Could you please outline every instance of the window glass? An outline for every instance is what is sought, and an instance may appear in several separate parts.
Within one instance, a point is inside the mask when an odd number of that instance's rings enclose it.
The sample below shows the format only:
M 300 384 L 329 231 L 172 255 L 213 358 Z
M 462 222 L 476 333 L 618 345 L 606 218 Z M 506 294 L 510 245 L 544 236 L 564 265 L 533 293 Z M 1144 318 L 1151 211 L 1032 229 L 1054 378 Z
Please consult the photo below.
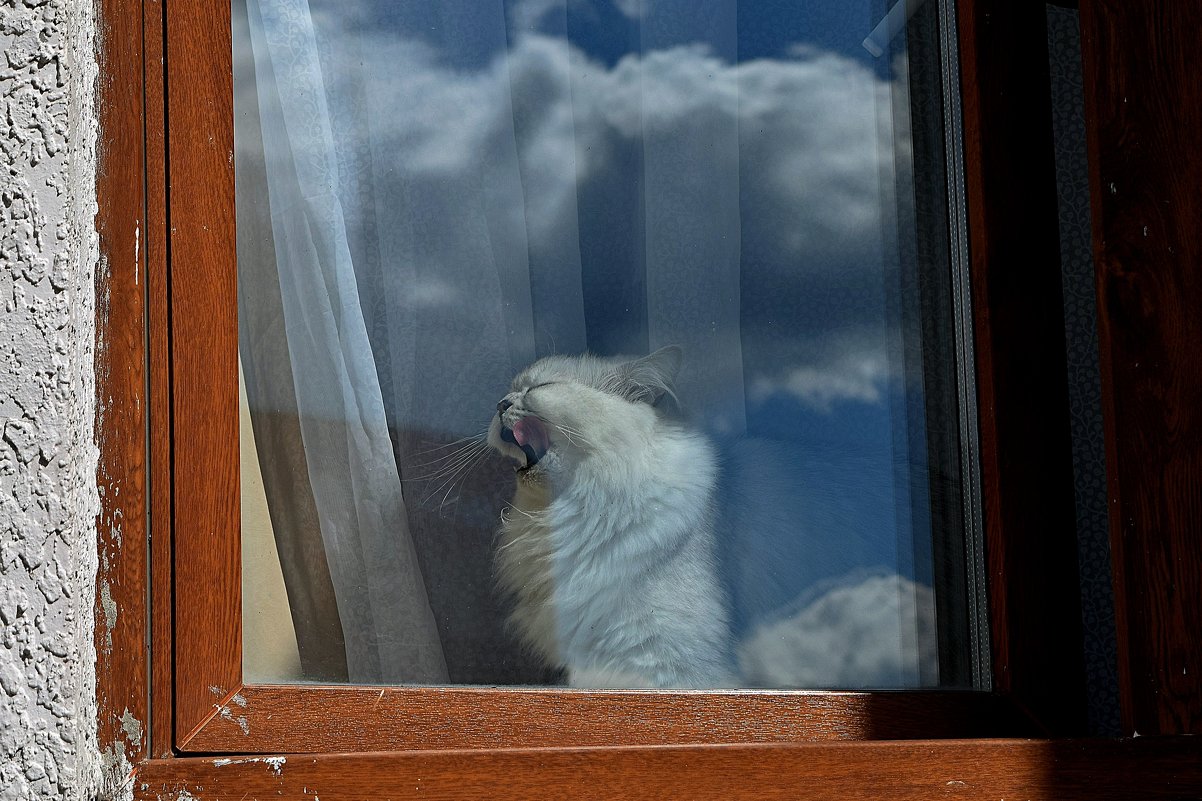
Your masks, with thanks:
M 467 0 L 404 4 L 374 0 L 234 0 L 234 35 L 240 339 L 243 374 L 244 647 L 246 680 L 656 687 L 882 688 L 974 685 L 968 563 L 973 531 L 960 490 L 969 400 L 956 381 L 965 346 L 955 336 L 938 4 L 874 2 L 739 3 L 734 0 Z

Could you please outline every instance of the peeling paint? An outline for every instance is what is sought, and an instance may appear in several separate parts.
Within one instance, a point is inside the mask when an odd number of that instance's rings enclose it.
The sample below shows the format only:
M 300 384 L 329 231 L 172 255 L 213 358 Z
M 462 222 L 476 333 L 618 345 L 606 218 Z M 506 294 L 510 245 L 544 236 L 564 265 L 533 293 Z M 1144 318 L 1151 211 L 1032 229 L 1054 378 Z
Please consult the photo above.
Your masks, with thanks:
M 116 604 L 112 597 L 110 586 L 106 580 L 101 584 L 100 593 L 100 602 L 104 616 L 105 642 L 104 648 L 106 653 L 111 653 L 112 647 L 112 633 L 116 624 L 118 614 Z
M 235 716 L 227 705 L 218 705 L 217 707 L 220 718 L 235 724 L 239 727 L 244 735 L 249 735 L 249 724 L 246 716 Z
M 100 764 L 101 774 L 98 798 L 104 801 L 120 799 L 127 799 L 132 797 L 135 774 L 133 767 L 129 762 L 124 751 L 116 742 L 100 753 Z
M 215 759 L 212 763 L 214 767 L 223 767 L 231 765 L 238 765 L 258 763 L 262 763 L 268 766 L 276 776 L 280 776 L 283 768 L 287 761 L 286 756 L 267 756 L 265 757 L 235 758 L 225 758 Z
M 200 801 L 187 790 L 179 790 L 174 793 L 176 794 L 165 797 L 161 794 L 157 794 L 156 797 L 159 801 Z
M 127 707 L 120 719 L 122 729 L 131 745 L 135 748 L 140 748 L 143 736 L 143 726 L 141 722 L 131 714 Z

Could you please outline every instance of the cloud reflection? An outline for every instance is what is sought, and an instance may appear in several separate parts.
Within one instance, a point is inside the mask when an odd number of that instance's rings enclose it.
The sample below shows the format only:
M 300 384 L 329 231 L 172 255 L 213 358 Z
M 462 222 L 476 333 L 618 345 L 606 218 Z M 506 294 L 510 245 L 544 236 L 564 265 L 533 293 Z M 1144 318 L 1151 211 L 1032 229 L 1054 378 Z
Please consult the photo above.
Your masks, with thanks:
M 828 414 L 832 412 L 836 403 L 850 401 L 868 404 L 880 404 L 890 372 L 887 357 L 874 343 L 830 336 L 822 353 L 813 363 L 785 369 L 773 375 L 759 375 L 752 380 L 748 389 L 749 401 L 753 404 L 763 404 L 778 397 L 786 396 L 811 409 Z
M 614 216 L 636 214 L 611 187 L 644 182 L 636 164 L 651 154 L 683 154 L 681 163 L 735 177 L 733 201 L 699 194 L 689 170 L 657 170 L 654 196 L 644 197 L 660 219 L 681 220 L 682 233 L 729 225 L 743 274 L 741 324 L 745 372 L 751 402 L 782 395 L 823 413 L 842 402 L 882 405 L 888 376 L 883 302 L 882 173 L 909 160 L 886 118 L 891 85 L 864 63 L 803 44 L 777 57 L 731 63 L 700 43 L 625 55 L 606 65 L 566 38 L 539 32 L 538 22 L 562 4 L 533 0 L 512 9 L 511 20 L 522 23 L 507 34 L 496 20 L 479 22 L 475 56 L 464 63 L 452 32 L 443 42 L 425 26 L 370 1 L 312 5 L 322 47 L 323 80 L 334 111 L 336 136 L 358 140 L 346 143 L 348 184 L 373 183 L 377 224 L 403 250 L 384 254 L 385 270 L 411 263 L 404 281 L 424 307 L 438 310 L 430 340 L 449 339 L 493 319 L 462 299 L 501 292 L 481 272 L 492 262 L 560 265 L 578 249 L 583 213 L 596 231 L 598 210 Z M 696 274 L 729 269 L 717 254 L 714 263 L 695 264 Z M 617 5 L 626 14 L 642 13 L 643 3 L 624 0 Z M 682 286 L 681 313 L 688 313 L 690 287 Z M 348 219 L 361 211 L 345 200 Z
M 872 302 L 881 291 L 882 154 L 893 154 L 892 131 L 878 124 L 876 108 L 888 85 L 860 62 L 811 48 L 796 48 L 788 58 L 730 64 L 699 44 L 624 56 L 609 68 L 561 38 L 522 32 L 504 57 L 499 54 L 483 70 L 465 71 L 448 65 L 431 44 L 375 32 L 359 48 L 372 79 L 373 144 L 416 195 L 436 197 L 450 186 L 475 183 L 478 174 L 510 169 L 519 175 L 524 194 L 510 199 L 505 230 L 518 230 L 531 254 L 552 250 L 561 232 L 577 230 L 578 200 L 630 169 L 626 153 L 641 142 L 643 153 L 679 152 L 725 142 L 732 145 L 701 154 L 712 173 L 738 175 L 745 274 L 761 277 L 747 291 L 794 302 L 789 338 L 777 337 L 754 312 L 744 314 L 744 334 L 764 358 L 748 370 L 757 393 L 786 392 L 813 408 L 828 411 L 837 402 L 881 403 L 885 371 L 882 305 Z M 688 175 L 659 172 L 654 202 L 664 217 L 681 220 L 715 214 L 709 198 L 695 196 Z M 425 257 L 438 264 L 456 258 L 451 252 L 426 252 Z M 471 310 L 447 306 L 450 314 L 471 314 Z M 737 141 L 719 133 L 737 129 Z M 714 218 L 699 225 L 726 224 Z
M 865 576 L 861 574 L 850 575 L 819 594 L 796 611 L 759 626 L 740 646 L 739 657 L 741 676 L 753 686 L 812 688 L 893 688 L 938 685 L 938 658 L 933 589 L 892 573 Z

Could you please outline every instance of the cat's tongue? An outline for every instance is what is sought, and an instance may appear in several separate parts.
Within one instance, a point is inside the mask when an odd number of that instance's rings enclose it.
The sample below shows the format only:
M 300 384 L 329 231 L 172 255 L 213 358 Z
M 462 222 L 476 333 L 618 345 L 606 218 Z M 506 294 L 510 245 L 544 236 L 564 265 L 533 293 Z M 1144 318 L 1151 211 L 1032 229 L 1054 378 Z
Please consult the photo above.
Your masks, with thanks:
M 531 464 L 541 458 L 549 448 L 549 438 L 545 427 L 541 420 L 532 416 L 522 418 L 515 422 L 512 429 L 514 438 L 519 446 L 527 452 L 528 458 L 532 451 L 534 456 Z

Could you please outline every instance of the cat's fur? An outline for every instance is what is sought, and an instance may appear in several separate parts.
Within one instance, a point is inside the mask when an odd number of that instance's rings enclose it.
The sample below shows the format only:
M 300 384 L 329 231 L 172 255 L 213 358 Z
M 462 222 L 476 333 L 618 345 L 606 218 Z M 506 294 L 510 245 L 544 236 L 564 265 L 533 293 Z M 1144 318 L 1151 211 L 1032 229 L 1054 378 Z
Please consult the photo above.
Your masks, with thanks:
M 512 622 L 522 639 L 550 664 L 566 669 L 570 685 L 584 687 L 717 687 L 734 685 L 730 604 L 717 567 L 716 514 L 719 461 L 709 439 L 671 420 L 656 407 L 669 395 L 682 358 L 679 349 L 670 346 L 641 359 L 605 359 L 589 356 L 544 358 L 518 375 L 501 404 L 488 432 L 490 445 L 520 463 L 512 506 L 503 513 L 497 559 L 500 584 L 515 598 Z

